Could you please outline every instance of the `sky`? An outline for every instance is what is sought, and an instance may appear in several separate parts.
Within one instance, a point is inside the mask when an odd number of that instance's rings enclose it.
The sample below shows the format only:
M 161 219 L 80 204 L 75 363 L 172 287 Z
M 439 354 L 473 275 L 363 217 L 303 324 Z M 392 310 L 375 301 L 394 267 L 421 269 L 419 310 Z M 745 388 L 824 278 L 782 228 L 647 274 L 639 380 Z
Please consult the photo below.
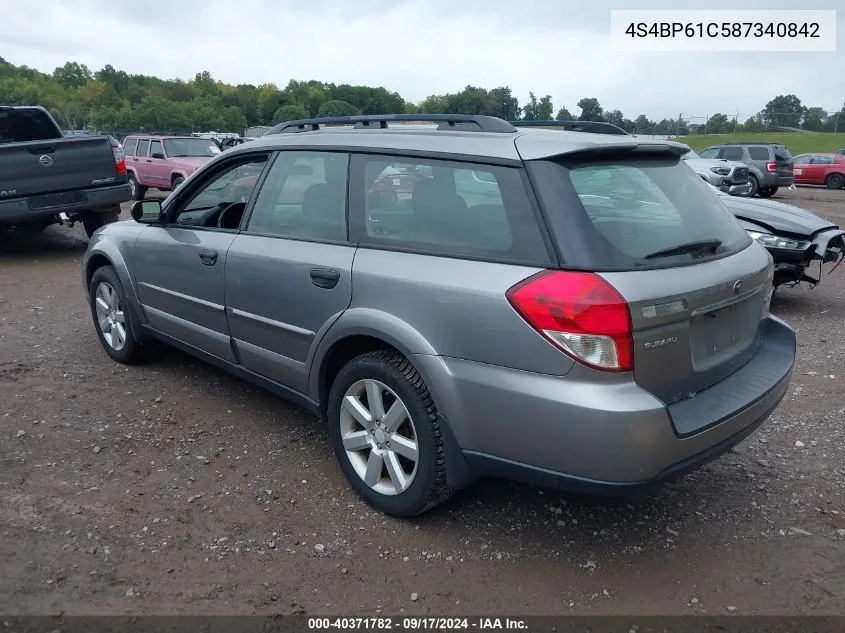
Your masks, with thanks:
M 291 79 L 383 86 L 416 103 L 433 93 L 459 92 L 466 84 L 484 87 L 510 86 L 522 104 L 532 90 L 537 96 L 552 95 L 555 110 L 564 105 L 576 116 L 578 99 L 595 96 L 606 110 L 619 109 L 632 119 L 642 113 L 652 118 L 694 118 L 722 112 L 746 118 L 761 110 L 775 94 L 796 93 L 804 104 L 838 112 L 845 101 L 845 4 L 838 0 L 812 0 L 801 3 L 780 0 L 638 1 L 636 9 L 796 9 L 840 9 L 837 14 L 837 52 L 702 53 L 617 52 L 610 49 L 610 10 L 632 8 L 633 2 L 553 0 L 253 0 L 150 0 L 134 3 L 94 0 L 54 1 L 34 4 L 29 0 L 1 0 L 0 57 L 47 72 L 71 59 L 97 70 L 107 64 L 128 72 L 188 80 L 203 69 L 227 83 L 275 83 L 282 88 Z

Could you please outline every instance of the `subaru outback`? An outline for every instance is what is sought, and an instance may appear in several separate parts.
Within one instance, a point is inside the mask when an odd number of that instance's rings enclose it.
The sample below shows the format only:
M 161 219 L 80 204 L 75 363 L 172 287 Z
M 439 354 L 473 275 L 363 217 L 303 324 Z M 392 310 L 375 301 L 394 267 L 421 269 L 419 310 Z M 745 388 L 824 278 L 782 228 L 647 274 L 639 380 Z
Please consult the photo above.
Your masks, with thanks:
M 772 256 L 746 233 L 707 184 L 681 161 L 688 147 L 679 143 L 584 132 L 521 129 L 496 117 L 450 115 L 389 115 L 295 121 L 278 125 L 261 138 L 228 150 L 197 170 L 165 200 L 136 201 L 129 220 L 108 225 L 95 234 L 84 257 L 82 273 L 96 332 L 107 355 L 121 363 L 137 362 L 157 338 L 308 408 L 325 421 L 342 473 L 365 500 L 388 515 L 411 516 L 431 508 L 481 476 L 496 476 L 586 492 L 641 490 L 677 476 L 718 456 L 754 431 L 776 407 L 787 389 L 795 357 L 794 330 L 769 312 L 773 274 Z

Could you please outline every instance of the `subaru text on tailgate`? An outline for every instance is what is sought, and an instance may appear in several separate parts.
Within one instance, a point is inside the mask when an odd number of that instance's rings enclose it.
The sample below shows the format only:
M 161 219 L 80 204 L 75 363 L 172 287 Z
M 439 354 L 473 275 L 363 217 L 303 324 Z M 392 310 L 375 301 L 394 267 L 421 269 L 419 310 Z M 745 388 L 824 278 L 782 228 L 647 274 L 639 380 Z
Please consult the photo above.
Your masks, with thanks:
M 105 135 L 77 135 L 65 137 L 53 118 L 44 108 L 33 106 L 12 107 L 0 106 L 0 227 L 13 227 L 31 230 L 40 230 L 52 224 L 81 221 L 89 237 L 100 226 L 118 220 L 120 204 L 130 199 L 123 151 L 119 144 Z
M 389 514 L 408 517 L 433 507 L 480 476 L 493 475 L 590 492 L 632 490 L 676 476 L 727 451 L 766 419 L 786 392 L 795 357 L 794 330 L 769 313 L 773 274 L 772 256 L 745 232 L 708 186 L 681 161 L 686 145 L 621 136 L 552 130 L 526 131 L 495 117 L 452 115 L 388 115 L 295 121 L 278 125 L 262 138 L 229 150 L 196 171 L 167 201 L 145 200 L 133 205 L 133 220 L 109 226 L 90 244 L 81 267 L 95 328 L 107 355 L 124 364 L 140 359 L 150 338 L 163 340 L 306 406 L 326 422 L 339 464 L 352 486 L 372 505 Z M 410 192 L 383 186 L 400 174 L 415 174 Z M 389 125 L 392 121 L 432 122 L 437 125 Z

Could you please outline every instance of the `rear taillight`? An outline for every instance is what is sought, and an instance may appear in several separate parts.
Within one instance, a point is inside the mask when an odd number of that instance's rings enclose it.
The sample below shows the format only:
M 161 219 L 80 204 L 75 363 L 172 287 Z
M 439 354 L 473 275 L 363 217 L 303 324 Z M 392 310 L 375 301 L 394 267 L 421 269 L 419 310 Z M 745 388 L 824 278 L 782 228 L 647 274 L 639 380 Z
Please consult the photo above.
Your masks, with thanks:
M 127 173 L 125 161 L 125 153 L 121 145 L 112 141 L 111 146 L 116 166 L 117 174 L 121 175 Z
M 515 285 L 507 291 L 507 299 L 525 321 L 552 343 L 583 364 L 605 371 L 631 371 L 633 367 L 633 341 L 630 311 L 627 302 L 607 281 L 593 273 L 554 271 L 546 270 Z
M 766 166 L 768 172 L 772 173 L 776 173 L 777 171 L 777 164 L 773 162 L 769 162 Z

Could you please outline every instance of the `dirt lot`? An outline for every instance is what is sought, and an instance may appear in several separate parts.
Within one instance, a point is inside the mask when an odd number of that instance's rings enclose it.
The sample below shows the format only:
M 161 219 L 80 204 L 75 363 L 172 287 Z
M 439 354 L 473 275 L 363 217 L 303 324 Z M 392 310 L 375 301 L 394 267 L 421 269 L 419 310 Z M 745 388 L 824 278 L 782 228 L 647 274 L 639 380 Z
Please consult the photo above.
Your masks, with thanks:
M 845 265 L 816 289 L 782 289 L 772 309 L 798 329 L 799 357 L 790 392 L 771 420 L 748 440 L 716 462 L 646 498 L 631 502 L 588 499 L 497 481 L 482 482 L 434 512 L 412 521 L 391 520 L 371 511 L 350 491 L 335 463 L 325 431 L 309 414 L 181 353 L 164 350 L 150 363 L 129 368 L 110 362 L 100 348 L 82 292 L 78 267 L 87 242 L 80 228 L 53 227 L 30 241 L 5 239 L 0 246 L 0 573 L 0 613 L 288 613 L 368 615 L 382 613 L 641 614 L 845 614 L 845 369 L 841 366 L 845 345 Z M 778 196 L 845 225 L 845 192 L 804 189 Z

